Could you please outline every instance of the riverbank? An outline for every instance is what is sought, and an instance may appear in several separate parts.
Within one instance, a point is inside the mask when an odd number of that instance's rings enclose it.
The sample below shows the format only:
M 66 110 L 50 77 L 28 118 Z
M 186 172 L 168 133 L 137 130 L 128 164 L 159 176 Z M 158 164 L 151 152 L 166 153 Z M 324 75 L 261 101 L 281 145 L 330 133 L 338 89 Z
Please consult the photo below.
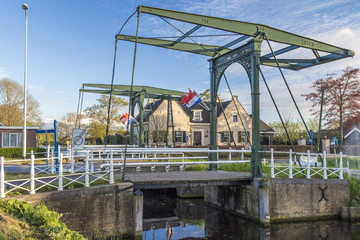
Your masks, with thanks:
M 76 232 L 69 230 L 63 221 L 60 219 L 62 215 L 53 211 L 50 211 L 45 205 L 41 204 L 35 207 L 32 206 L 28 203 L 12 199 L 14 200 L 2 201 L 0 203 L 0 239 L 55 239 L 64 240 L 62 239 L 77 240 L 85 240 L 86 238 Z

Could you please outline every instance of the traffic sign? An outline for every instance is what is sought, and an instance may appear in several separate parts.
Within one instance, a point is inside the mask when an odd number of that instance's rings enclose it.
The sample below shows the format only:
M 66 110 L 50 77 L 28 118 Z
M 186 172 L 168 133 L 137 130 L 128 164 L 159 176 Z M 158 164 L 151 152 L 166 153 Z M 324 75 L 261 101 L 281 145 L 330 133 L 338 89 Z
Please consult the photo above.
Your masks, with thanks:
M 82 129 L 73 129 L 72 134 L 72 139 L 71 146 L 72 150 L 83 150 L 84 148 L 85 140 L 85 136 L 86 130 Z

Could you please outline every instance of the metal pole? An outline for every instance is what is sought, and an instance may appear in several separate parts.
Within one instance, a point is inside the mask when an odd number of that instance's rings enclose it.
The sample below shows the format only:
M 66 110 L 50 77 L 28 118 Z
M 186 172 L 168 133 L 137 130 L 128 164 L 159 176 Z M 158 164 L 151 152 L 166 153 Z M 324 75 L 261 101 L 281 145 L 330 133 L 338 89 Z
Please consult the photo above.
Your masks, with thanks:
M 319 122 L 319 128 L 318 132 L 317 147 L 319 153 L 320 151 L 320 147 L 321 131 L 321 125 L 322 117 L 323 105 L 324 89 L 325 88 L 322 88 L 321 103 L 320 111 Z
M 4 157 L 1 157 L 0 160 L 1 167 L 0 168 L 0 198 L 4 198 L 5 196 L 5 179 L 4 162 Z
M 28 6 L 27 4 L 23 4 L 22 7 L 25 11 L 25 55 L 24 74 L 24 93 L 23 112 L 23 151 L 22 155 L 23 159 L 26 159 L 26 140 L 27 136 L 26 129 L 26 116 L 27 104 L 26 100 L 27 96 L 26 97 L 27 83 L 27 31 L 28 27 L 27 20 L 27 12 Z
M 35 175 L 34 158 L 33 151 L 31 151 L 31 159 L 30 176 L 30 192 L 28 193 L 32 194 L 35 194 Z

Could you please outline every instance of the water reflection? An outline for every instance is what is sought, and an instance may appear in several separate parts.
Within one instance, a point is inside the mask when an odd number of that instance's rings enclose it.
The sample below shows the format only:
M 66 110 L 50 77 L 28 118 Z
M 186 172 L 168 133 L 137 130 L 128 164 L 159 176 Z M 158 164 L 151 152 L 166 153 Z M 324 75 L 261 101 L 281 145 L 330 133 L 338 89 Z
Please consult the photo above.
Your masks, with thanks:
M 182 199 L 176 198 L 175 192 L 162 190 L 144 192 L 144 226 L 143 239 L 148 240 L 155 240 L 170 239 L 174 240 L 197 239 L 220 240 L 218 239 L 235 240 L 250 240 L 254 239 L 269 240 L 291 240 L 296 239 L 303 240 L 315 239 L 340 240 L 360 240 L 360 223 L 352 222 L 343 222 L 335 220 L 310 222 L 278 224 L 273 224 L 270 228 L 265 228 L 253 222 L 241 218 L 235 215 L 218 210 L 205 204 L 202 199 Z

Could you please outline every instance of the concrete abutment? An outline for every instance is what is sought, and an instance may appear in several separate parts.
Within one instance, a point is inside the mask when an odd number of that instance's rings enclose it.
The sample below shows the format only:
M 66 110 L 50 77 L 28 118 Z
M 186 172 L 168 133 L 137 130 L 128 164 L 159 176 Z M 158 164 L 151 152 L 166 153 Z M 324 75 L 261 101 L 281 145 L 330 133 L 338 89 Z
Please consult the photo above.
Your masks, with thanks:
M 349 205 L 350 197 L 350 186 L 348 180 L 328 179 L 308 179 L 298 178 L 294 179 L 277 178 L 273 179 L 256 179 L 251 183 L 246 183 L 235 186 L 206 186 L 204 192 L 205 196 L 203 200 L 217 207 L 239 215 L 243 217 L 260 223 L 266 226 L 271 223 L 293 221 L 311 220 L 322 219 L 336 218 L 340 217 L 340 208 Z

